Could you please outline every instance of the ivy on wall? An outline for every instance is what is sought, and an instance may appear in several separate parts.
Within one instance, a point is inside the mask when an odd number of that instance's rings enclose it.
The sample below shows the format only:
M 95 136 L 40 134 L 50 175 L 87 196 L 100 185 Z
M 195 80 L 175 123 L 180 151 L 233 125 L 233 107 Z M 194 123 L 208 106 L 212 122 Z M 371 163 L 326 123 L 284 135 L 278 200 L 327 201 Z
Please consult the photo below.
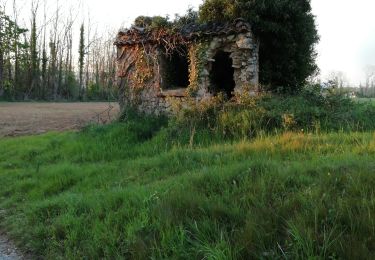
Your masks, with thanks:
M 193 44 L 190 48 L 189 53 L 189 64 L 190 62 L 189 71 L 189 79 L 190 83 L 186 91 L 187 95 L 191 97 L 195 97 L 197 94 L 199 90 L 199 86 L 200 84 L 199 79 L 205 68 L 206 54 L 207 54 L 208 46 L 208 42 L 201 42 Z
M 147 51 L 147 49 L 143 48 L 137 48 L 136 52 L 134 68 L 134 72 L 130 76 L 130 80 L 132 83 L 131 87 L 138 92 L 142 91 L 146 86 L 147 83 L 154 78 L 155 74 L 154 75 L 154 70 L 155 60 L 157 60 L 156 56 L 153 51 Z

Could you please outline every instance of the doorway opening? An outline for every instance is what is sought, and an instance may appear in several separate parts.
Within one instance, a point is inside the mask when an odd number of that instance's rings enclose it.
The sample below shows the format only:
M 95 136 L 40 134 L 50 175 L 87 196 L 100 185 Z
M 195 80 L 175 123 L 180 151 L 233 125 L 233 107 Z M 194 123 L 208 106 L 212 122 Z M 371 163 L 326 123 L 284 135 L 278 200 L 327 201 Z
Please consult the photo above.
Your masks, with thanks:
M 225 94 L 226 98 L 230 99 L 233 95 L 235 87 L 234 74 L 234 68 L 232 67 L 233 63 L 232 59 L 229 52 L 219 51 L 214 57 L 214 63 L 212 64 L 211 77 L 212 91 L 214 94 L 223 93 Z

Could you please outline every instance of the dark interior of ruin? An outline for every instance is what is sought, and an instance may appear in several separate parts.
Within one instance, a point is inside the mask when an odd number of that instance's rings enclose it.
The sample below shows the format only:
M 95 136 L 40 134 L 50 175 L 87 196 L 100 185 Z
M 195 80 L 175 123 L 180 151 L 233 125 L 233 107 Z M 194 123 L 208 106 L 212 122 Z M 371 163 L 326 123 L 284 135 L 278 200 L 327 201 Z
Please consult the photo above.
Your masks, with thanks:
M 234 75 L 234 69 L 232 66 L 232 60 L 229 52 L 219 51 L 214 57 L 214 62 L 212 66 L 211 75 L 211 81 L 212 87 L 211 91 L 215 94 L 223 92 L 228 99 L 232 97 L 235 86 Z
M 184 88 L 188 87 L 189 83 L 189 65 L 187 48 L 182 47 L 175 50 L 170 55 L 163 54 L 161 58 L 161 64 L 162 86 L 163 90 L 173 89 Z

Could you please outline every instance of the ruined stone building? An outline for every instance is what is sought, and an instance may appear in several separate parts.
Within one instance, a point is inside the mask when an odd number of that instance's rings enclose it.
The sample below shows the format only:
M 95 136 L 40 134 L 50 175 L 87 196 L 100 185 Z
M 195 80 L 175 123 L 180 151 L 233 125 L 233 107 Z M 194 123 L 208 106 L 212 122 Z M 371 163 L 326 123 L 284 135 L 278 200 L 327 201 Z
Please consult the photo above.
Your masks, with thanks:
M 190 97 L 197 101 L 223 93 L 228 100 L 239 92 L 248 91 L 252 93 L 257 92 L 258 78 L 258 58 L 259 44 L 252 32 L 250 25 L 240 18 L 232 23 L 222 24 L 189 25 L 175 32 L 160 29 L 148 30 L 134 26 L 128 30 L 120 31 L 115 42 L 118 52 L 118 70 L 117 75 L 119 79 L 120 104 L 123 108 L 128 105 L 134 105 L 142 111 L 149 113 L 158 113 L 170 110 L 171 101 L 183 102 Z

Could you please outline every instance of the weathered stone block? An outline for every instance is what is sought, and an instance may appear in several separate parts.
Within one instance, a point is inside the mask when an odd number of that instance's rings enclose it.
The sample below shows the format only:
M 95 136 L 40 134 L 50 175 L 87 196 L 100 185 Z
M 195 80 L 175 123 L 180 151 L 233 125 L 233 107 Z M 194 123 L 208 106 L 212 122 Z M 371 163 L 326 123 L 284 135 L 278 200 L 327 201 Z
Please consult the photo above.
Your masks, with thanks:
M 243 49 L 252 49 L 253 45 L 251 39 L 247 38 L 241 38 L 243 39 L 239 39 L 236 43 L 238 47 L 238 48 Z

